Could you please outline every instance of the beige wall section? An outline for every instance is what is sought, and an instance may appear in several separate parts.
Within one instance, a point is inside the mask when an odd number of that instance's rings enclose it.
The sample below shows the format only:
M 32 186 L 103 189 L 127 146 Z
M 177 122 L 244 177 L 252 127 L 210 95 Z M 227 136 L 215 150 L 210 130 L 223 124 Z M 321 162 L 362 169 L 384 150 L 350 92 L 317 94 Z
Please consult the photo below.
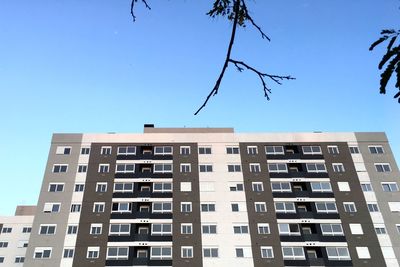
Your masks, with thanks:
M 175 143 L 179 142 L 184 143 L 189 143 L 193 142 L 200 143 L 228 143 L 251 142 L 332 142 L 356 142 L 355 133 L 349 132 L 347 133 L 155 133 L 133 134 L 116 133 L 114 134 L 83 134 L 82 142 L 85 143 L 97 142 L 102 143 L 127 143 L 131 142 L 156 143 Z M 375 133 L 378 135 L 384 133 Z
M 63 251 L 63 247 L 66 231 L 66 229 L 77 170 L 78 161 L 80 153 L 81 141 L 82 134 L 54 134 L 45 171 L 44 177 L 39 198 L 36 212 L 25 260 L 24 266 L 34 267 L 39 266 L 60 266 Z M 36 247 L 51 247 L 52 251 L 49 259 L 33 259 L 34 253 Z M 57 224 L 55 235 L 39 235 L 40 227 L 41 224 Z M 61 203 L 61 208 L 59 213 L 44 213 L 43 210 L 45 202 Z M 49 183 L 64 183 L 64 192 L 49 192 Z M 68 164 L 68 168 L 66 173 L 52 173 L 53 164 Z M 56 154 L 57 146 L 67 146 L 71 148 L 71 153 L 68 155 Z
M 35 215 L 36 211 L 36 206 L 30 205 L 20 205 L 16 207 L 15 216 L 31 216 Z
M 34 216 L 23 215 L 21 216 L 12 216 L 0 217 L 0 225 L 4 225 L 2 227 L 12 228 L 11 233 L 0 233 L 0 242 L 8 242 L 8 245 L 5 249 L 4 247 L 0 249 L 0 256 L 4 258 L 4 262 L 0 266 L 8 266 L 6 267 L 20 266 L 23 264 L 19 263 L 15 263 L 15 257 L 25 257 L 26 251 L 27 249 L 22 244 L 29 241 L 30 233 L 23 233 L 23 227 L 31 227 L 33 222 Z

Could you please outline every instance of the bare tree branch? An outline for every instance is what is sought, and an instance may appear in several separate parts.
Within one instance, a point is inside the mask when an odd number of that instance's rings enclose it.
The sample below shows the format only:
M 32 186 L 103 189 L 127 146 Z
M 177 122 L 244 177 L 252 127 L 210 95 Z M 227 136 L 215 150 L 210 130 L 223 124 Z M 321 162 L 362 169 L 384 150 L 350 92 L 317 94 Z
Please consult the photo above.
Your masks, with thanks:
M 229 59 L 229 62 L 233 63 L 236 67 L 239 72 L 243 72 L 244 68 L 243 67 L 248 68 L 246 69 L 250 70 L 258 75 L 262 83 L 264 92 L 264 96 L 269 100 L 270 100 L 269 95 L 267 95 L 271 93 L 271 89 L 267 87 L 265 80 L 265 78 L 268 78 L 280 85 L 282 84 L 281 81 L 284 80 L 294 80 L 295 78 L 290 76 L 272 75 L 267 73 L 263 73 L 250 66 L 244 62 L 231 59 Z
M 134 23 L 136 20 L 136 16 L 134 14 L 134 7 L 135 3 L 139 0 L 131 0 L 131 5 L 130 12 Z M 141 0 L 143 4 L 144 4 L 147 9 L 151 10 L 151 8 L 148 4 L 146 0 Z
M 261 36 L 264 39 L 268 39 L 266 40 L 271 41 L 271 39 L 262 31 L 261 27 L 260 27 L 257 25 L 249 14 L 247 8 L 247 7 L 244 0 L 241 0 L 243 9 L 245 14 L 244 14 L 246 19 L 249 20 L 252 25 L 260 32 Z
M 234 9 L 235 15 L 232 28 L 231 36 L 229 44 L 225 61 L 221 72 L 218 78 L 214 87 L 206 98 L 202 105 L 194 114 L 195 115 L 196 115 L 204 108 L 211 97 L 212 96 L 216 95 L 218 92 L 219 87 L 225 72 L 228 66 L 230 58 L 231 51 L 233 46 L 236 32 L 237 24 L 238 24 L 239 10 L 240 0 L 236 0 L 235 4 L 234 5 Z

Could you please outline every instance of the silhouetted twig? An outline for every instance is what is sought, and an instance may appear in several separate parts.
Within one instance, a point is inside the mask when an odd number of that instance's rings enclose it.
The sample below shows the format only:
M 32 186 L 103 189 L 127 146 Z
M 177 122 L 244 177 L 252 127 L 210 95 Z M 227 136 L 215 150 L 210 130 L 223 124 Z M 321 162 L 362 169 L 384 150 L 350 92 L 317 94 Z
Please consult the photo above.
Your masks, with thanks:
M 136 16 L 134 14 L 134 7 L 135 3 L 139 0 L 131 0 L 131 6 L 130 10 L 132 18 L 135 23 L 136 20 Z M 151 10 L 151 8 L 148 4 L 146 0 L 141 0 L 143 4 L 144 4 L 147 9 Z

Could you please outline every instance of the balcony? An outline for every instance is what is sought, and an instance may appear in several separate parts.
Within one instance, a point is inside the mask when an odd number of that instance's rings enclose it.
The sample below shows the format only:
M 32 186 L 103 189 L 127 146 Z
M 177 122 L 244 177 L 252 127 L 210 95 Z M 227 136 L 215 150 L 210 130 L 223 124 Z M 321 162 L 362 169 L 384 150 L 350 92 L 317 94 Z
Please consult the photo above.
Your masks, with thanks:
M 301 160 L 317 160 L 324 159 L 323 155 L 319 154 L 313 155 L 305 155 L 301 153 L 287 153 L 283 155 L 278 155 L 266 154 L 267 160 Z
M 309 258 L 311 259 L 301 260 L 284 260 L 284 265 L 287 266 L 325 266 L 340 267 L 338 266 L 348 267 L 353 266 L 353 264 L 351 260 L 337 261 L 330 261 L 326 259 L 322 258 Z
M 306 197 L 311 198 L 333 198 L 334 196 L 335 195 L 331 192 L 322 192 L 302 191 L 294 191 L 292 192 L 273 192 L 273 197 L 276 198 L 302 198 Z
M 132 192 L 119 192 L 113 193 L 113 198 L 172 198 L 172 192 L 160 192 L 142 191 L 136 191 Z
M 302 171 L 303 172 L 298 172 L 292 171 L 294 172 L 281 172 L 279 173 L 269 172 L 270 178 L 329 178 L 329 176 L 327 172 L 323 172 L 317 173 Z
M 280 235 L 280 238 L 281 242 L 307 242 L 311 241 L 328 242 L 346 242 L 346 240 L 345 236 L 324 236 L 320 234 L 305 234 L 301 235 Z
M 172 172 L 166 173 L 154 173 L 150 171 L 146 171 L 144 172 L 125 173 L 115 173 L 115 178 L 172 178 Z
M 151 260 L 147 258 L 133 258 L 129 257 L 131 258 L 127 260 L 106 260 L 106 262 L 105 266 L 172 266 L 172 260 Z
M 306 211 L 308 212 L 287 213 L 276 213 L 277 220 L 278 219 L 340 219 L 339 213 L 319 213 L 311 211 Z
M 172 242 L 172 235 L 160 235 L 142 234 L 133 234 L 129 235 L 119 235 L 121 236 L 116 235 L 112 235 L 108 237 L 108 242 L 126 242 L 141 241 L 145 242 L 146 241 L 161 242 L 163 241 L 167 242 Z
M 132 213 L 112 213 L 110 218 L 113 219 L 172 219 L 172 213 L 160 213 L 142 212 L 136 212 Z
M 117 155 L 117 160 L 172 160 L 174 156 L 170 155 L 155 155 L 151 153 L 144 153 L 146 154 L 128 155 Z

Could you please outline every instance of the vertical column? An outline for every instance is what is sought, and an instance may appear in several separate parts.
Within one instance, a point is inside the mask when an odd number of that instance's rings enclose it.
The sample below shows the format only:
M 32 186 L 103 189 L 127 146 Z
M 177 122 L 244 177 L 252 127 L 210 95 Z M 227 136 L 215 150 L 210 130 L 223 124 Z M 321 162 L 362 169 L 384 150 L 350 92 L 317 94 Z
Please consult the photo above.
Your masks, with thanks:
M 272 192 L 270 182 L 270 178 L 267 166 L 267 159 L 265 152 L 264 144 L 260 143 L 240 143 L 240 149 L 241 159 L 243 168 L 244 184 L 247 206 L 247 210 L 250 229 L 252 250 L 253 252 L 253 262 L 255 267 L 259 267 L 266 266 L 270 264 L 274 266 L 284 266 L 280 243 L 280 239 L 277 226 L 277 220 L 275 212 Z M 273 258 L 263 258 L 261 254 L 261 247 L 272 247 L 273 251 Z M 260 234 L 258 230 L 258 224 L 268 224 L 270 228 L 270 234 Z M 257 203 L 266 203 L 266 212 L 256 212 L 255 205 Z M 253 190 L 253 183 L 261 182 L 263 186 L 263 191 L 257 190 Z M 249 164 L 257 164 L 260 163 L 260 170 L 258 173 L 254 168 L 252 172 Z M 247 147 L 257 147 L 257 153 L 248 153 Z
M 178 144 L 174 144 L 173 151 L 173 239 L 173 267 L 184 267 L 189 266 L 198 267 L 202 267 L 202 253 L 201 230 L 200 205 L 199 184 L 198 162 L 197 149 L 197 144 L 193 143 L 182 143 Z M 181 203 L 192 203 L 192 208 L 191 212 L 181 212 Z M 192 256 L 183 252 L 185 248 L 192 249 Z M 181 168 L 181 164 L 185 164 L 185 169 Z

